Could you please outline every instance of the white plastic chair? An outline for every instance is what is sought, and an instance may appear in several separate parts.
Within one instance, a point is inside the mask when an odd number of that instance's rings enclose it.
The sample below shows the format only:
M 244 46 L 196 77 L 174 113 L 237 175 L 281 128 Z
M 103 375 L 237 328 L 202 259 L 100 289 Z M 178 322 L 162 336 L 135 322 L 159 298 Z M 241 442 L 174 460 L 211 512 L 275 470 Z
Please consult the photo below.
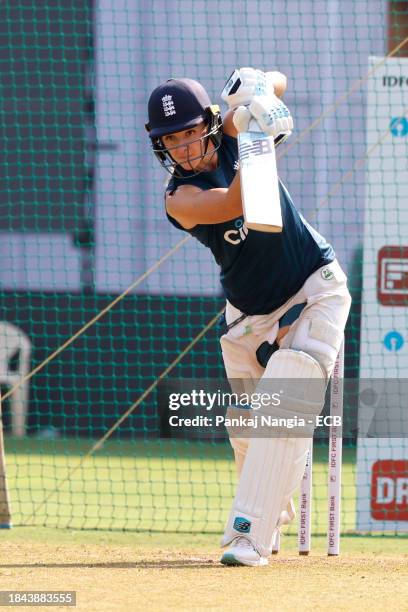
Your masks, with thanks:
M 0 384 L 11 389 L 23 378 L 28 374 L 30 366 L 31 346 L 31 342 L 25 333 L 16 326 L 8 322 L 0 321 Z M 29 386 L 28 381 L 19 386 L 10 396 L 11 422 L 12 435 L 20 437 L 25 436 L 26 426 L 26 421 L 28 409 L 28 400 Z M 10 370 L 10 362 L 12 358 L 16 356 L 18 352 L 18 368 L 15 370 Z

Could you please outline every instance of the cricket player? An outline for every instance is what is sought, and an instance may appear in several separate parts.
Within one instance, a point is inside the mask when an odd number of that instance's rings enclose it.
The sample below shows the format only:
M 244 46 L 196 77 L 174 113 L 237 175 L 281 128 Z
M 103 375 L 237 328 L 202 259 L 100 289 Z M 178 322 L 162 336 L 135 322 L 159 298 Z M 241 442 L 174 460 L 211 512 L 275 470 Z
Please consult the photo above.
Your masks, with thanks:
M 286 379 L 287 383 L 277 406 L 272 404 L 258 409 L 258 413 L 281 419 L 302 418 L 307 425 L 299 435 L 290 435 L 284 425 L 261 436 L 230 436 L 239 476 L 238 486 L 222 541 L 225 550 L 220 562 L 226 565 L 262 566 L 267 564 L 276 530 L 294 516 L 292 498 L 302 479 L 315 420 L 322 410 L 326 388 L 341 344 L 351 302 L 346 277 L 336 259 L 332 246 L 298 213 L 286 187 L 279 180 L 279 190 L 284 230 L 278 234 L 247 229 L 243 218 L 237 145 L 237 133 L 248 130 L 249 122 L 255 120 L 264 132 L 280 142 L 290 134 L 293 124 L 290 112 L 281 99 L 286 89 L 286 77 L 279 72 L 266 73 L 252 68 L 240 68 L 227 82 L 221 96 L 230 108 L 222 121 L 218 105 L 213 105 L 205 89 L 195 80 L 184 78 L 168 80 L 154 89 L 149 99 L 147 128 L 155 156 L 171 175 L 165 194 L 165 206 L 168 219 L 176 228 L 188 232 L 210 249 L 220 269 L 220 279 L 226 298 L 226 329 L 220 341 L 227 376 L 232 384 L 240 381 L 245 389 L 268 390 L 271 381 Z M 246 410 L 240 407 L 230 407 L 231 411 Z

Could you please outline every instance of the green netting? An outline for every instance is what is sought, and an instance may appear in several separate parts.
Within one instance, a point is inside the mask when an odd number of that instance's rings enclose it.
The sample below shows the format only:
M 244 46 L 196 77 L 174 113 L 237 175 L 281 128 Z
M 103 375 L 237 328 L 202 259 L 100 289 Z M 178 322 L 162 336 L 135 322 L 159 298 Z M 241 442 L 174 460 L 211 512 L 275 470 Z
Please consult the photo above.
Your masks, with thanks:
M 370 449 L 357 444 L 359 398 L 357 381 L 386 378 L 401 381 L 407 377 L 407 222 L 402 203 L 407 198 L 406 153 L 408 93 L 408 42 L 393 52 L 408 36 L 408 3 L 379 0 L 273 0 L 156 0 L 141 2 L 15 0 L 0 4 L 0 106 L 2 147 L 0 152 L 1 320 L 15 325 L 22 334 L 1 326 L 1 376 L 7 472 L 14 523 L 81 528 L 193 531 L 222 531 L 237 480 L 229 441 L 202 431 L 168 428 L 168 395 L 185 381 L 224 380 L 219 343 L 220 329 L 214 324 L 121 424 L 91 457 L 82 458 L 220 311 L 225 303 L 210 252 L 190 238 L 102 317 L 33 376 L 14 396 L 7 393 L 17 380 L 48 357 L 163 257 L 184 237 L 166 221 L 163 202 L 164 176 L 151 152 L 144 128 L 150 90 L 172 75 L 199 79 L 216 101 L 229 73 L 239 65 L 279 70 L 289 77 L 285 100 L 294 115 L 295 128 L 287 148 L 280 153 L 279 171 L 301 213 L 333 243 L 340 262 L 348 274 L 353 303 L 346 331 L 345 376 L 349 382 L 344 404 L 345 428 L 342 497 L 342 530 L 347 531 L 397 531 L 408 527 L 406 445 L 404 438 L 372 436 Z M 327 432 L 315 444 L 312 531 L 324 534 L 327 526 Z M 400 463 L 383 468 L 382 503 L 372 499 L 371 456 Z M 381 286 L 379 244 L 392 271 Z M 376 502 L 377 524 L 369 526 Z M 380 66 L 381 59 L 390 52 L 394 57 Z M 17 416 L 26 407 L 25 420 Z

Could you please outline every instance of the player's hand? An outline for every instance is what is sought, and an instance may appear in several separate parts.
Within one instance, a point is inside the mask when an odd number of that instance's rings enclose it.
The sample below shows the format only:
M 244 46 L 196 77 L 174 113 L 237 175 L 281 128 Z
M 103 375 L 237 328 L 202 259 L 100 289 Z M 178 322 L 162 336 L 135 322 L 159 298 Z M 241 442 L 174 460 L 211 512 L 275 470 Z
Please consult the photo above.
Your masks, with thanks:
M 226 102 L 230 109 L 234 109 L 241 105 L 245 106 L 250 104 L 254 96 L 266 94 L 270 85 L 269 77 L 263 71 L 248 67 L 245 67 L 235 70 L 229 78 L 221 94 L 222 100 Z M 272 89 L 273 92 L 273 84 Z
M 250 131 L 261 131 L 261 130 L 257 123 L 252 114 L 249 110 L 247 106 L 238 106 L 234 112 L 232 120 L 235 127 L 238 133 Z
M 249 111 L 258 124 L 262 131 L 281 142 L 289 136 L 293 128 L 293 120 L 290 112 L 286 105 L 274 94 L 255 96 L 249 106 Z M 283 133 L 284 137 L 280 137 Z
M 238 133 L 247 132 L 247 131 L 256 132 L 265 132 L 261 128 L 258 122 L 254 117 L 250 110 L 244 106 L 239 106 L 235 111 L 233 117 L 233 122 L 236 129 Z M 275 147 L 284 142 L 291 134 L 291 130 L 287 130 L 278 134 L 279 135 L 274 136 Z M 293 120 L 292 122 L 292 128 L 293 126 Z

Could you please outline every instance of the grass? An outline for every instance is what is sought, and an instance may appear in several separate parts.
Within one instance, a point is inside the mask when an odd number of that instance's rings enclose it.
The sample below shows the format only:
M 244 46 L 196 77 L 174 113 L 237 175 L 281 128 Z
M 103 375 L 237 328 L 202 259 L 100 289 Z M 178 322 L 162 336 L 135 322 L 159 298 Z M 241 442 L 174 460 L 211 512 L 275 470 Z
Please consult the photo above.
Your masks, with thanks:
M 92 446 L 92 440 L 17 440 L 10 438 L 6 440 L 7 469 L 14 521 L 15 525 L 37 525 L 78 529 L 126 529 L 144 531 L 221 532 L 233 496 L 235 483 L 235 470 L 229 445 L 172 441 L 109 442 L 97 453 L 83 460 L 84 456 Z M 322 534 L 326 532 L 327 480 L 327 448 L 318 447 L 314 454 L 313 483 L 314 491 L 313 532 Z M 349 448 L 344 450 L 342 523 L 344 531 L 354 530 L 355 522 L 354 468 L 355 450 Z
M 181 442 L 109 442 L 92 457 L 81 463 L 81 459 L 93 444 L 88 440 L 16 440 L 7 438 L 6 447 L 14 523 L 21 526 L 0 532 L 0 581 L 3 590 L 74 590 L 77 594 L 77 609 L 89 611 L 234 610 L 320 611 L 330 609 L 335 611 L 408 610 L 408 562 L 407 539 L 402 537 L 362 537 L 347 535 L 342 536 L 340 557 L 327 558 L 324 532 L 326 528 L 326 507 L 327 449 L 317 447 L 314 454 L 314 488 L 312 553 L 307 557 L 297 555 L 297 540 L 294 533 L 282 537 L 281 551 L 266 568 L 225 568 L 219 564 L 219 539 L 233 494 L 235 475 L 231 452 L 227 445 L 203 443 L 189 444 Z M 354 482 L 355 451 L 345 448 L 343 467 L 343 531 L 353 530 L 355 513 Z

